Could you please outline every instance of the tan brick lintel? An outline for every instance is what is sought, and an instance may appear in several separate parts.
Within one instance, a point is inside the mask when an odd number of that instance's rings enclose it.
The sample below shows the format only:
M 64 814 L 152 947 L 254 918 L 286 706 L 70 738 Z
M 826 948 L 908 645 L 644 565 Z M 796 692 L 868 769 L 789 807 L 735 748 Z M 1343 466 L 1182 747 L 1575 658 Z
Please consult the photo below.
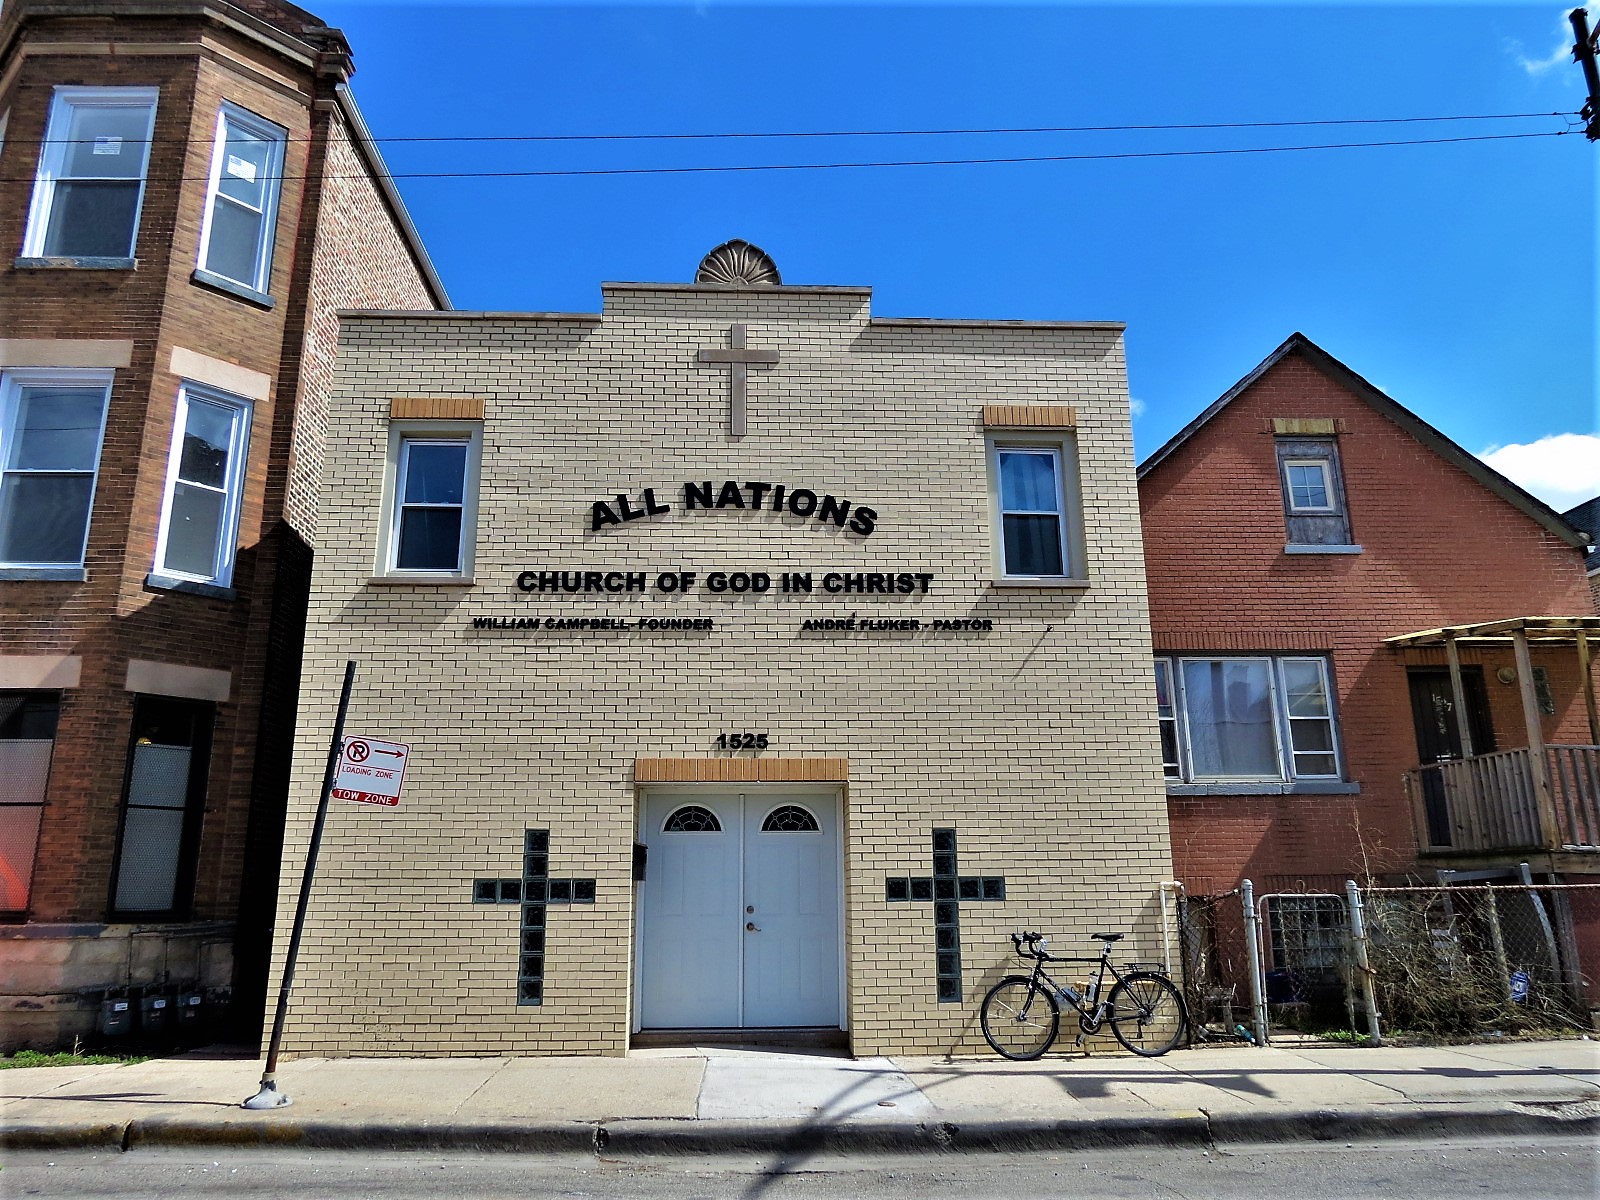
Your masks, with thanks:
M 1009 405 L 983 405 L 983 425 L 988 428 L 1075 428 L 1077 423 L 1076 410 L 1074 406 L 1013 404 Z
M 1330 437 L 1347 432 L 1346 424 L 1343 418 L 1292 418 L 1283 417 L 1270 419 L 1268 431 L 1276 436 Z
M 390 419 L 425 419 L 484 420 L 486 402 L 480 397 L 395 397 L 391 399 Z
M 635 758 L 634 779 L 636 783 L 723 783 L 746 782 L 769 783 L 802 782 L 848 782 L 848 760 L 843 758 Z

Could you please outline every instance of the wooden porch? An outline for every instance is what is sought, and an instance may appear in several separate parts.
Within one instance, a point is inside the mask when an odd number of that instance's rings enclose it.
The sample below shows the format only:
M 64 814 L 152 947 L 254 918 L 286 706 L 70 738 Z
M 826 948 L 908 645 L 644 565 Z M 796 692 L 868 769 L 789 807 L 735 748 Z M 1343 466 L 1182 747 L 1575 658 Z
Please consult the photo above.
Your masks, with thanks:
M 1600 633 L 1600 617 L 1528 617 L 1432 630 L 1386 640 L 1393 647 L 1444 646 L 1458 714 L 1467 712 L 1458 648 L 1461 644 L 1509 644 L 1514 651 L 1526 734 L 1526 746 L 1492 753 L 1475 754 L 1467 721 L 1460 722 L 1461 758 L 1417 766 L 1404 776 L 1421 855 L 1482 858 L 1515 855 L 1600 856 L 1600 711 L 1597 707 L 1590 644 Z M 1578 657 L 1588 720 L 1588 744 L 1553 744 L 1544 742 L 1529 643 L 1572 645 Z M 1600 857 L 1585 866 L 1600 867 Z

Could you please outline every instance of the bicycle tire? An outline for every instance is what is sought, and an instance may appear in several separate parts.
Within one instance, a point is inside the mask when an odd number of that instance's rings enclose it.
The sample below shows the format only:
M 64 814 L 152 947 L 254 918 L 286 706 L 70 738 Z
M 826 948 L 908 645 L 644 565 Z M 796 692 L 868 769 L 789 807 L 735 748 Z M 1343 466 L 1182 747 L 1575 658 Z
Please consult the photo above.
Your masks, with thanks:
M 1173 983 L 1161 974 L 1138 972 L 1124 977 L 1111 992 L 1109 1000 L 1110 1014 L 1108 1022 L 1115 1037 L 1122 1046 L 1136 1055 L 1151 1057 L 1163 1055 L 1182 1042 L 1187 1030 L 1187 1013 L 1181 994 Z
M 1055 1042 L 1059 1030 L 1060 1012 L 1056 997 L 1042 985 L 1036 987 L 1029 976 L 1009 976 L 996 983 L 985 996 L 980 1011 L 980 1025 L 986 1041 L 997 1054 L 1013 1061 L 1030 1061 L 1041 1057 Z

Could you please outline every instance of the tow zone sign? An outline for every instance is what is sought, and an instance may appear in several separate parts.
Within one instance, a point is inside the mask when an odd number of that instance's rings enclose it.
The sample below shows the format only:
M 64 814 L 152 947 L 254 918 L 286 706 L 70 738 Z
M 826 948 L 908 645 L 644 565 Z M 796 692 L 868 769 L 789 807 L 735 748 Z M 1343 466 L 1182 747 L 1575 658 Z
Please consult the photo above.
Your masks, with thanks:
M 390 742 L 368 737 L 348 737 L 344 741 L 331 793 L 334 798 L 360 803 L 391 807 L 398 807 L 405 766 L 409 757 L 410 745 Z

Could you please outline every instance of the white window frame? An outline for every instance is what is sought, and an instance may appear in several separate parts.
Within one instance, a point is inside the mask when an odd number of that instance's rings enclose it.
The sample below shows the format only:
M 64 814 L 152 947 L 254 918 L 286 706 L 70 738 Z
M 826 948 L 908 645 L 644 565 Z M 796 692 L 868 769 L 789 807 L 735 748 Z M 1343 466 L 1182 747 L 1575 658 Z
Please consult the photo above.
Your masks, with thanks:
M 101 107 L 118 106 L 147 108 L 147 119 L 142 159 L 138 176 L 139 184 L 128 248 L 124 255 L 110 257 L 131 259 L 135 253 L 148 174 L 159 89 L 151 87 L 117 87 L 113 88 L 58 86 L 54 90 L 38 165 L 22 253 L 25 258 L 43 257 L 43 249 L 58 183 L 98 178 L 90 176 L 64 178 L 61 174 L 69 147 L 65 135 L 70 123 L 71 109 L 79 105 Z
M 382 517 L 374 574 L 375 578 L 409 582 L 471 583 L 474 569 L 483 427 L 480 421 L 420 420 L 391 420 L 385 473 Z M 445 443 L 465 444 L 467 450 L 464 471 L 461 536 L 457 567 L 453 570 L 402 569 L 396 566 L 404 484 L 405 449 L 408 444 Z
M 1341 512 L 1336 503 L 1337 495 L 1334 485 L 1330 460 L 1324 458 L 1299 457 L 1283 459 L 1282 465 L 1284 493 L 1290 513 L 1323 514 L 1335 514 Z M 1329 502 L 1324 505 L 1302 505 L 1295 502 L 1293 485 L 1289 472 L 1294 467 L 1315 467 L 1321 474 L 1323 493 Z
M 253 414 L 253 401 L 191 380 L 183 380 L 179 388 L 164 486 L 162 508 L 152 571 L 158 581 L 172 580 L 230 587 L 237 552 L 238 530 Z M 225 477 L 221 525 L 213 555 L 214 572 L 208 576 L 169 568 L 165 563 L 173 504 L 182 457 L 183 437 L 187 426 L 191 397 L 232 411 L 233 415 Z
M 114 372 L 107 369 L 10 368 L 0 373 L 0 483 L 9 474 L 89 475 L 91 479 L 89 512 L 84 524 L 84 535 L 75 563 L 43 563 L 0 560 L 0 572 L 9 577 L 82 579 L 93 514 Z M 90 471 L 39 471 L 13 470 L 5 466 L 14 437 L 22 389 L 30 387 L 98 387 L 102 392 L 101 418 L 95 444 L 94 465 Z
M 1013 584 L 1082 585 L 1086 580 L 1081 499 L 1075 439 L 1071 437 L 999 433 L 987 438 L 993 556 L 997 577 L 1001 582 Z M 1024 574 L 1010 571 L 1006 562 L 1004 519 L 1008 515 L 1056 515 L 1063 570 L 1059 575 Z M 1043 510 L 1009 510 L 1004 507 L 1001 477 L 1001 456 L 1005 453 L 1035 453 L 1051 455 L 1055 475 L 1057 508 L 1053 514 Z
M 223 102 L 219 112 L 197 256 L 197 267 L 201 272 L 263 294 L 267 294 L 275 245 L 275 235 L 288 130 L 231 102 Z M 227 135 L 230 123 L 274 145 L 266 167 L 269 185 L 265 191 L 261 233 L 255 249 L 255 272 L 250 280 L 235 279 L 208 264 L 214 215 L 218 203 L 238 203 L 220 193 L 220 183 L 227 156 Z
M 1345 769 L 1340 723 L 1337 712 L 1329 660 L 1324 656 L 1300 654 L 1181 654 L 1156 656 L 1157 670 L 1166 664 L 1169 698 L 1173 706 L 1178 744 L 1178 762 L 1181 777 L 1167 776 L 1168 782 L 1226 786 L 1231 783 L 1293 783 L 1301 781 L 1319 783 L 1343 782 Z M 1273 775 L 1198 775 L 1195 771 L 1183 665 L 1190 662 L 1265 662 L 1267 666 L 1277 773 Z M 1283 676 L 1285 663 L 1311 662 L 1317 665 L 1328 708 L 1327 717 L 1293 718 L 1288 712 L 1287 689 Z M 1331 732 L 1332 751 L 1294 751 L 1291 723 L 1296 720 L 1327 721 Z M 1332 754 L 1335 770 L 1330 774 L 1300 773 L 1296 766 L 1296 754 Z

